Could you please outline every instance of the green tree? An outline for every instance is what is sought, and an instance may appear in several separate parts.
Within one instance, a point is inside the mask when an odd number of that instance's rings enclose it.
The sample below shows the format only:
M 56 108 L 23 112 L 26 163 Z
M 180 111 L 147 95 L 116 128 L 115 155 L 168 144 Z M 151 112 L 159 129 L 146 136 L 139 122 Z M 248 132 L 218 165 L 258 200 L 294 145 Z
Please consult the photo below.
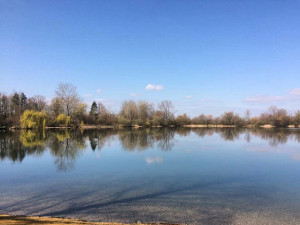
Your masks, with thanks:
M 21 112 L 24 112 L 26 110 L 27 106 L 27 99 L 26 95 L 22 92 L 20 95 L 20 108 Z
M 11 105 L 10 103 L 11 113 L 13 115 L 19 115 L 20 113 L 20 97 L 18 93 L 16 92 L 15 92 L 11 99 Z
M 5 126 L 7 126 L 8 122 L 7 119 L 9 115 L 9 100 L 7 96 L 3 94 L 0 94 L 0 127 Z
M 95 122 L 98 116 L 99 112 L 99 110 L 96 102 L 94 100 L 91 106 L 90 114 L 91 118 L 92 116 L 93 122 Z

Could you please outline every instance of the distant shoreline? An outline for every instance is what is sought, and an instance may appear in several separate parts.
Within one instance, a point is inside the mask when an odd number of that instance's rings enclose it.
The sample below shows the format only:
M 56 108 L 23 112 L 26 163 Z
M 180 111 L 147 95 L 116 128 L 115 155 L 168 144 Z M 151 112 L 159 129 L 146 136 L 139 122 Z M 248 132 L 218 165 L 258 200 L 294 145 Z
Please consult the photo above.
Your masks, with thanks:
M 58 129 L 79 129 L 77 130 L 84 129 L 113 129 L 140 128 L 174 128 L 174 127 L 178 128 L 182 127 L 183 128 L 263 128 L 267 129 L 274 128 L 286 129 L 293 128 L 300 128 L 300 126 L 297 126 L 291 125 L 287 127 L 277 127 L 270 124 L 263 125 L 259 126 L 255 125 L 240 126 L 232 125 L 226 125 L 218 124 L 220 125 L 211 124 L 205 125 L 207 124 L 186 124 L 188 125 L 184 125 L 178 126 L 179 125 L 157 126 L 143 126 L 135 125 L 131 126 L 113 125 L 87 125 L 80 127 L 71 127 L 73 126 L 67 127 L 62 127 L 64 126 L 56 127 L 45 127 L 45 129 L 53 130 Z M 0 127 L 0 130 L 31 130 L 29 129 L 25 129 L 18 127 Z

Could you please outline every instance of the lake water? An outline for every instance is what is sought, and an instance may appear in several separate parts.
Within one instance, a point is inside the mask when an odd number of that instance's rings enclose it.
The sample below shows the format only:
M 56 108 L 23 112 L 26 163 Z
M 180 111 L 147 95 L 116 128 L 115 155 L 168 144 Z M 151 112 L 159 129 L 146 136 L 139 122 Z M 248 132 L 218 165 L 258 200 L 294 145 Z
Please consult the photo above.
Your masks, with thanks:
M 37 133 L 32 131 L 10 132 L 0 131 L 0 214 L 52 216 L 78 218 L 94 221 L 135 222 L 160 222 L 192 224 L 300 224 L 300 129 L 240 129 L 225 128 L 217 129 L 199 128 L 197 129 L 153 129 L 93 130 L 77 131 L 71 130 L 49 131 Z

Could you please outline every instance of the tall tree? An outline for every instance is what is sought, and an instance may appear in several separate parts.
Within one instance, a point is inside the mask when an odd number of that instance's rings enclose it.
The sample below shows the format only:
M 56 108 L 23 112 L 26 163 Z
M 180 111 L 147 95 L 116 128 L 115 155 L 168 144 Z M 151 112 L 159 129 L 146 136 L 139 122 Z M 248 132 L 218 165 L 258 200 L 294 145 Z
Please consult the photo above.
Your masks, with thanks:
M 300 124 L 300 110 L 298 110 L 295 114 L 293 118 L 293 121 L 296 126 L 299 126 Z
M 51 100 L 50 111 L 53 116 L 56 117 L 62 113 L 63 113 L 64 110 L 63 107 L 61 99 L 56 97 L 57 98 L 54 98 Z
M 245 121 L 247 125 L 250 123 L 251 115 L 251 113 L 249 109 L 248 108 L 245 112 Z
M 162 118 L 163 122 L 165 125 L 169 125 L 174 119 L 174 114 L 175 110 L 173 105 L 171 101 L 167 100 L 162 101 L 158 106 L 159 111 L 160 110 L 162 114 Z
M 2 94 L 0 94 L 0 126 L 6 126 L 7 122 L 7 118 L 9 114 L 9 99 L 6 95 Z
M 96 120 L 98 116 L 99 112 L 98 106 L 96 102 L 94 100 L 91 106 L 90 115 L 91 116 L 93 117 L 93 120 Z
M 153 105 L 145 101 L 139 101 L 137 105 L 138 111 L 138 113 L 139 119 L 145 123 L 147 119 L 151 119 L 152 118 L 154 113 L 154 109 Z
M 75 115 L 76 119 L 80 121 L 77 122 L 80 122 L 84 120 L 84 115 L 85 117 L 87 105 L 84 103 L 79 103 L 77 109 L 76 107 Z
M 60 83 L 56 91 L 56 96 L 61 100 L 66 114 L 69 116 L 75 111 L 77 106 L 79 102 L 79 97 L 77 92 L 77 88 L 71 84 L 65 83 Z
M 116 119 L 114 114 L 113 114 L 107 109 L 103 103 L 99 102 L 98 103 L 98 122 L 101 124 L 110 125 L 115 123 L 114 119 L 115 120 Z
M 134 101 L 130 100 L 131 101 L 124 101 L 122 104 L 122 106 L 120 114 L 126 118 L 126 119 L 130 120 L 130 124 L 132 125 L 133 124 L 133 120 L 138 118 L 138 111 L 136 103 Z
M 27 99 L 26 95 L 22 92 L 20 95 L 20 108 L 21 112 L 24 112 L 26 110 L 27 106 Z
M 18 93 L 16 91 L 13 96 L 11 98 L 11 104 L 10 106 L 11 110 L 11 114 L 14 115 L 19 115 L 20 113 L 20 97 Z
M 37 96 L 31 97 L 28 99 L 28 109 L 39 111 L 45 110 L 47 105 L 47 103 L 45 97 L 40 95 L 35 95 Z

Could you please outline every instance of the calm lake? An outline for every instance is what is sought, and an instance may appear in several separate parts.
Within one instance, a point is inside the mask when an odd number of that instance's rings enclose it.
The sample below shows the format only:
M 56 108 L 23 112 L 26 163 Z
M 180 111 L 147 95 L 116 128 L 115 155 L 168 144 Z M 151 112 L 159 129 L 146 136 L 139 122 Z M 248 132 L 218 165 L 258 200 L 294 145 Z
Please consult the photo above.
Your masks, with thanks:
M 49 131 L 37 133 L 32 131 L 0 132 L 0 214 L 49 216 L 79 218 L 94 221 L 135 222 L 160 222 L 194 224 L 300 224 L 300 129 L 234 129 L 230 128 L 164 129 L 154 129 L 92 130 L 69 130 Z

